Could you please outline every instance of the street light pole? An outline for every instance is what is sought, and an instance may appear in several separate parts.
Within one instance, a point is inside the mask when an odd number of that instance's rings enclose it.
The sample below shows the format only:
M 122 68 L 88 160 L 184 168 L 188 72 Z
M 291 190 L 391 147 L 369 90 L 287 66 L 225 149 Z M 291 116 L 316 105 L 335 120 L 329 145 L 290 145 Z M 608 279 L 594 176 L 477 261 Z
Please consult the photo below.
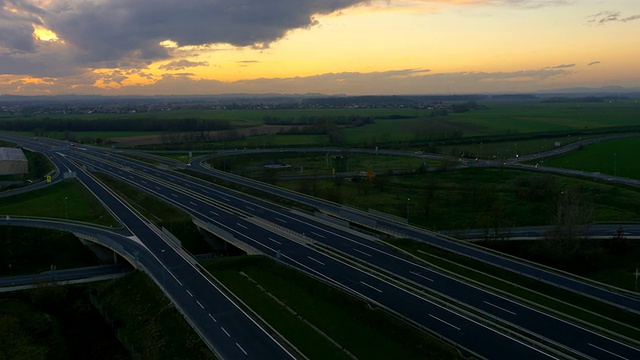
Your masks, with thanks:
M 164 257 L 165 249 L 161 249 L 162 274 L 162 281 L 163 289 L 165 286 L 165 272 Z
M 616 176 L 617 170 L 617 155 L 618 154 L 614 153 L 614 174 L 612 175 Z
M 409 203 L 410 199 L 408 196 L 407 201 L 406 211 L 407 215 L 407 223 L 409 223 L 410 214 L 409 209 Z
M 67 201 L 68 197 L 65 196 L 65 215 L 67 221 L 68 219 L 68 210 Z

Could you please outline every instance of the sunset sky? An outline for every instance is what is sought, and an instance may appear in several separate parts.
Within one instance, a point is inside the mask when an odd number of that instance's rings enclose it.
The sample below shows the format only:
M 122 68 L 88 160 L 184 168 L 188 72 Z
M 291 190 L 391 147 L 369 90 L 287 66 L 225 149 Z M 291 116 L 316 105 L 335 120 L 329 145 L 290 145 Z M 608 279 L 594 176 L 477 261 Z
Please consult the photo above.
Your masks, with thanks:
M 640 88 L 640 0 L 214 0 L 0 0 L 0 94 L 36 95 L 58 94 L 145 95 L 247 93 L 405 94 L 510 93 L 578 87 L 622 86 Z

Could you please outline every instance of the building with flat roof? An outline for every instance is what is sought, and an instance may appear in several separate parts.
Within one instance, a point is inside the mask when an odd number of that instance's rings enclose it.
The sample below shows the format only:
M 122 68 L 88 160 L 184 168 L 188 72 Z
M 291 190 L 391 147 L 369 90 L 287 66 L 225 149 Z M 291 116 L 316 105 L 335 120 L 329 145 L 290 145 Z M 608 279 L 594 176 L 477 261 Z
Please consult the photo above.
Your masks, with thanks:
M 0 175 L 19 175 L 28 173 L 28 161 L 22 150 L 18 148 L 12 148 L 0 147 Z

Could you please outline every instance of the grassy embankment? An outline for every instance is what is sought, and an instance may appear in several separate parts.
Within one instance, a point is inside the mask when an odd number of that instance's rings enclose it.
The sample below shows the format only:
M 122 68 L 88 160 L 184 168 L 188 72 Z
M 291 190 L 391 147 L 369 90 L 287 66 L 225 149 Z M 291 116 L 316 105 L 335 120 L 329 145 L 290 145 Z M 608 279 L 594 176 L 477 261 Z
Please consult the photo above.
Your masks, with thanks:
M 0 255 L 0 276 L 35 274 L 50 270 L 50 265 L 55 265 L 58 270 L 89 266 L 100 265 L 100 263 L 93 253 L 86 248 L 75 236 L 69 233 L 50 230 L 19 227 L 11 227 L 1 226 L 0 231 L 0 247 L 2 251 Z
M 94 288 L 98 304 L 117 330 L 120 337 L 143 359 L 215 359 L 214 355 L 150 278 L 142 273 L 136 272 L 116 281 L 102 283 Z
M 90 286 L 43 286 L 35 289 L 13 293 L 0 294 L 0 359 L 23 359 L 80 360 L 88 359 L 103 360 L 126 360 L 131 358 L 126 350 L 117 340 L 113 331 L 89 302 Z
M 33 290 L 2 295 L 0 299 L 0 359 L 94 359 L 98 360 L 127 359 L 216 359 L 213 354 L 149 278 L 143 273 L 135 272 L 121 279 L 81 286 L 44 286 Z M 89 294 L 93 294 L 104 316 L 90 303 Z
M 106 226 L 116 227 L 120 225 L 94 196 L 78 181 L 74 179 L 69 179 L 42 189 L 35 190 L 30 192 L 3 198 L 0 204 L 0 215 L 9 215 L 76 220 Z
M 348 355 L 340 347 L 360 359 L 398 358 L 403 359 L 460 359 L 454 349 L 378 309 L 372 308 L 364 302 L 311 278 L 297 271 L 264 257 L 241 257 L 223 259 L 207 262 L 204 265 L 210 273 L 222 282 L 310 359 L 349 359 Z M 317 330 L 306 324 L 311 323 Z

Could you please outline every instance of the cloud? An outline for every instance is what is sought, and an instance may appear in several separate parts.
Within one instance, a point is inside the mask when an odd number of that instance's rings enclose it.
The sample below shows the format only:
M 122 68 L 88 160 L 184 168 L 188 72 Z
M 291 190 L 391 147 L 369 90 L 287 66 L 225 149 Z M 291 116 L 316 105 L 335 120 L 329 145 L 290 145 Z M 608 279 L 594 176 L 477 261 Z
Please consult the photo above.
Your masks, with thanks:
M 21 1 L 7 0 L 0 0 L 0 50 L 4 49 L 5 51 L 22 53 L 27 52 L 33 52 L 35 49 L 35 40 L 33 36 L 33 24 L 41 24 L 38 15 L 40 11 L 29 4 Z
M 588 62 L 587 66 L 590 66 L 602 64 L 601 63 L 600 61 L 594 61 L 589 63 Z
M 141 68 L 155 61 L 171 59 L 174 49 L 166 45 L 168 40 L 178 46 L 199 46 L 211 44 L 227 44 L 238 47 L 248 46 L 262 48 L 284 37 L 290 30 L 308 28 L 318 24 L 315 15 L 332 13 L 369 0 L 203 0 L 86 0 L 82 1 L 72 0 L 43 1 L 29 0 L 0 0 L 0 74 L 15 74 L 23 69 L 19 66 L 5 66 L 5 60 L 18 59 L 16 54 L 31 53 L 30 62 L 46 65 L 38 71 L 46 74 L 51 60 L 67 58 L 65 65 L 68 69 L 97 68 Z M 37 24 L 55 33 L 58 37 L 57 52 L 52 59 L 43 55 L 41 45 L 33 36 L 33 24 Z
M 593 24 L 602 25 L 613 22 L 627 22 L 640 19 L 640 14 L 624 17 L 622 17 L 620 11 L 603 11 L 598 13 L 591 15 L 587 17 L 587 24 Z
M 182 70 L 186 68 L 192 67 L 207 66 L 208 62 L 205 61 L 201 62 L 193 62 L 185 59 L 181 59 L 181 60 L 172 61 L 166 64 L 160 66 L 159 69 L 166 70 Z
M 575 67 L 576 64 L 562 64 L 555 66 L 545 68 L 548 69 L 559 69 L 570 68 Z
M 390 4 L 394 4 L 398 3 L 403 4 L 406 6 L 410 6 L 410 4 L 421 3 L 445 4 L 454 5 L 489 5 L 508 6 L 530 8 L 536 8 L 550 6 L 564 5 L 569 4 L 569 0 L 386 0 L 386 3 Z
M 189 73 L 169 74 L 154 78 L 148 85 L 126 85 L 127 81 L 123 77 L 126 73 L 118 70 L 106 74 L 104 78 L 97 78 L 95 74 L 87 74 L 86 78 L 77 77 L 72 80 L 66 78 L 37 85 L 31 84 L 20 84 L 21 88 L 9 81 L 3 82 L 0 76 L 0 93 L 22 93 L 27 87 L 31 94 L 64 93 L 112 95 L 185 95 L 243 93 L 301 93 L 314 92 L 328 94 L 416 94 L 494 93 L 536 91 L 559 78 L 573 73 L 563 69 L 549 69 L 545 68 L 510 72 L 468 72 L 434 73 L 426 69 L 407 69 L 368 73 L 352 72 L 330 73 L 304 77 L 266 78 L 229 82 L 207 79 L 200 79 Z M 140 76 L 136 71 L 130 70 L 131 75 Z

